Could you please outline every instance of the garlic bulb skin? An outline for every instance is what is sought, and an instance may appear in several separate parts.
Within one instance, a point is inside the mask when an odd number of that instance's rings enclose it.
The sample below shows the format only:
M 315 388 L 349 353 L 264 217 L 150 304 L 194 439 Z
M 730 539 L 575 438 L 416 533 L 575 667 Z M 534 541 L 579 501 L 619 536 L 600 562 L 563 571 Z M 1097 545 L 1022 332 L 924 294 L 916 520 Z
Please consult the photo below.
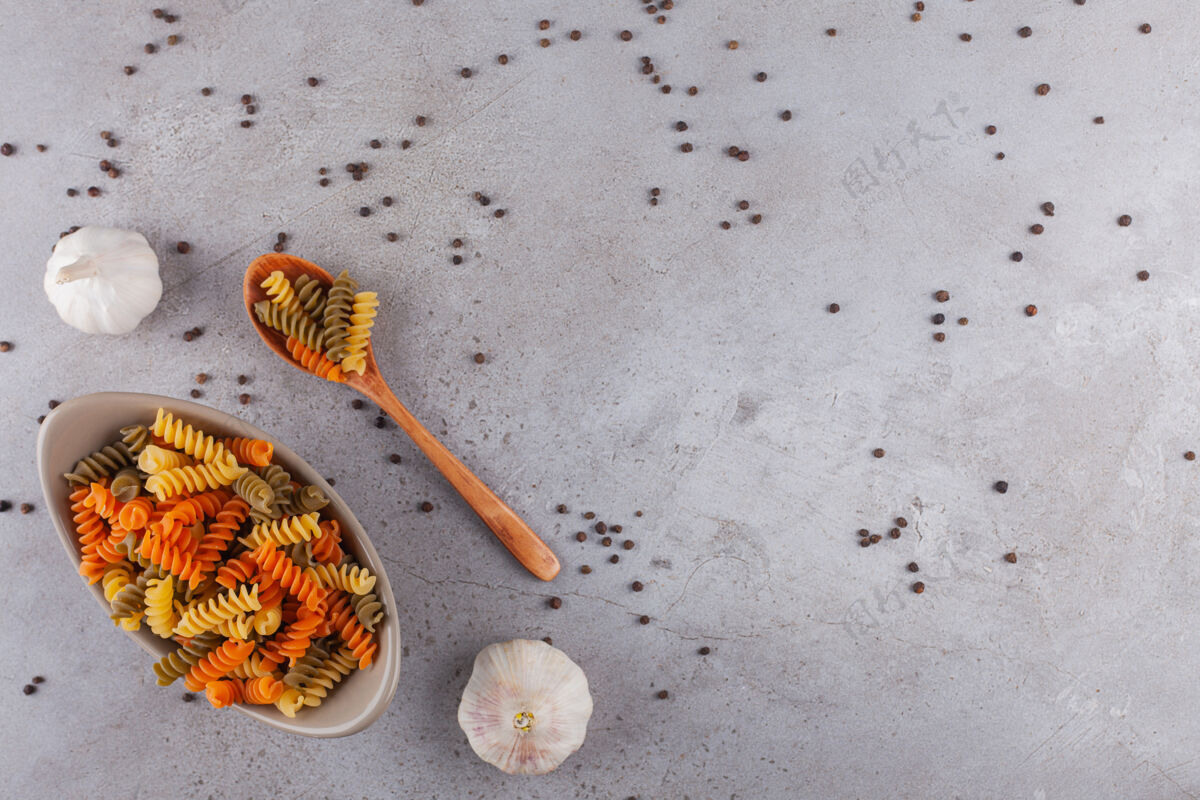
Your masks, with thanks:
M 86 333 L 100 333 L 119 335 L 131 332 L 158 304 L 162 293 L 158 258 L 143 235 L 133 231 L 93 226 L 85 226 L 59 240 L 47 264 L 43 283 L 46 294 L 66 323 Z
M 585 674 L 565 653 L 541 641 L 513 640 L 488 646 L 478 654 L 458 710 L 458 720 L 474 751 L 485 761 L 510 774 L 544 774 L 554 770 L 583 743 L 593 704 Z

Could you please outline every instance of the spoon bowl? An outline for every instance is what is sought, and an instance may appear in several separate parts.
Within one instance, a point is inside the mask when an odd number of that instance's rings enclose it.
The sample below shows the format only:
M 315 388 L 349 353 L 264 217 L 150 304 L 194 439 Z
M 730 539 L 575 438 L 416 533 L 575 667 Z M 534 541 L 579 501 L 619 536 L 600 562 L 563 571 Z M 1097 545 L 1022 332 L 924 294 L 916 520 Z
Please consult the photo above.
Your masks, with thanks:
M 266 724 L 291 733 L 323 738 L 345 736 L 363 730 L 378 718 L 391 702 L 398 685 L 401 648 L 398 612 L 382 561 L 364 530 L 345 503 L 318 472 L 285 445 L 266 432 L 235 417 L 200 404 L 156 395 L 108 391 L 70 399 L 49 413 L 40 429 L 37 444 L 37 466 L 47 507 L 66 552 L 77 569 L 82 558 L 69 506 L 70 487 L 63 477 L 83 457 L 115 440 L 120 427 L 136 423 L 150 425 L 160 407 L 215 436 L 247 437 L 267 440 L 274 444 L 274 458 L 299 482 L 314 484 L 331 500 L 325 510 L 340 522 L 343 537 L 341 545 L 378 578 L 374 590 L 385 609 L 384 619 L 376 626 L 375 637 L 380 649 L 371 668 L 354 672 L 317 707 L 304 709 L 294 718 L 287 718 L 273 706 L 234 704 L 235 709 Z M 126 631 L 130 637 L 157 660 L 178 646 L 155 635 L 144 625 L 140 631 Z M 105 626 L 109 626 L 110 605 L 104 598 L 100 581 L 88 587 L 104 610 Z M 149 674 L 152 663 L 147 659 L 142 667 Z
M 560 570 L 559 561 L 550 549 L 523 520 L 422 425 L 396 397 L 381 375 L 374 357 L 372 342 L 368 339 L 366 350 L 366 367 L 363 374 L 346 373 L 346 384 L 357 390 L 389 414 L 440 471 L 512 555 L 535 576 L 546 581 L 553 579 Z M 252 261 L 245 273 L 243 288 L 245 306 L 254 328 L 270 349 L 294 367 L 306 371 L 288 352 L 284 335 L 260 321 L 254 311 L 254 304 L 270 298 L 260 284 L 274 271 L 280 271 L 292 283 L 303 274 L 317 280 L 327 289 L 334 281 L 330 274 L 312 262 L 287 254 L 265 254 Z

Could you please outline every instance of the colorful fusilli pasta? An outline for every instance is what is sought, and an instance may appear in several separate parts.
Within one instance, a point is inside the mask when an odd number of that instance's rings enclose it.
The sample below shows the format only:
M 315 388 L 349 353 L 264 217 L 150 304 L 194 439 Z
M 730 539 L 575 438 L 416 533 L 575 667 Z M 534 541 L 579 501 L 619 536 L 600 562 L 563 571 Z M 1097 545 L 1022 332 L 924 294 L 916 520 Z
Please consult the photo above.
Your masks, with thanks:
M 338 520 L 323 516 L 330 503 L 318 487 L 294 482 L 285 467 L 274 462 L 274 448 L 267 440 L 213 437 L 160 409 L 153 424 L 122 427 L 119 441 L 85 457 L 68 473 L 70 517 L 78 538 L 80 573 L 89 583 L 100 582 L 114 624 L 128 631 L 143 630 L 173 641 L 177 648 L 152 665 L 157 683 L 166 686 L 182 677 L 190 691 L 202 691 L 217 708 L 239 703 L 274 706 L 288 716 L 320 703 L 344 676 L 371 663 L 377 648 L 373 633 L 384 609 L 373 589 L 377 578 L 344 552 Z M 300 281 L 293 288 L 300 315 L 323 321 L 327 305 L 321 285 Z

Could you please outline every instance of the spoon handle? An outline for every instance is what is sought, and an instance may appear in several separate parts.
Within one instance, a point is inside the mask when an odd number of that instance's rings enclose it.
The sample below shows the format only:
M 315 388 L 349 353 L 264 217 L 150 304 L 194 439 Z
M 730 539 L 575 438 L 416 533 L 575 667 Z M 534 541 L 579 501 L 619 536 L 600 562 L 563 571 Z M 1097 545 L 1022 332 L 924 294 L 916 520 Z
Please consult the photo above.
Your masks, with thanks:
M 545 581 L 551 581 L 560 571 L 559 561 L 551 550 L 523 520 L 420 423 L 400 401 L 382 379 L 364 381 L 360 384 L 362 392 L 391 416 L 460 494 L 512 555 L 532 574 Z

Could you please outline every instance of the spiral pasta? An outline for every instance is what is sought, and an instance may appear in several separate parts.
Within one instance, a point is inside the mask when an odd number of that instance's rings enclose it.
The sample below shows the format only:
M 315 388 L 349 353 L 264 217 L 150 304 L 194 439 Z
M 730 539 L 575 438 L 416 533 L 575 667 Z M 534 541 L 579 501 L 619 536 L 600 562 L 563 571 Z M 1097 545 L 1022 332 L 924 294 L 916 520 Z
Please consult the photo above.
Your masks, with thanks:
M 333 361 L 338 361 L 341 356 L 353 303 L 354 294 L 359 288 L 357 282 L 349 276 L 348 271 L 344 270 L 335 278 L 329 292 L 322 321 L 326 332 L 326 356 Z M 321 348 L 310 348 L 316 350 Z
M 319 377 L 324 378 L 332 382 L 344 383 L 346 379 L 340 366 L 332 361 L 321 352 L 311 350 L 302 342 L 293 336 L 289 336 L 286 342 L 286 347 L 294 360 L 304 369 Z
M 160 407 L 150 432 L 162 439 L 173 448 L 203 462 L 224 461 L 228 454 L 224 447 L 212 437 L 190 425 L 185 425 L 182 419 L 178 419 Z
M 192 639 L 175 650 L 163 657 L 152 666 L 159 686 L 167 686 L 182 677 L 216 646 L 216 640 L 209 641 Z
M 233 482 L 232 487 L 236 493 L 248 503 L 252 509 L 268 514 L 274 503 L 275 495 L 269 484 L 252 471 L 247 470 Z
M 220 443 L 233 454 L 241 465 L 263 467 L 271 463 L 274 453 L 273 443 L 265 440 L 250 438 L 237 437 L 220 439 Z
M 255 643 L 250 641 L 227 640 L 196 663 L 185 676 L 185 686 L 191 691 L 200 691 L 210 682 L 218 680 L 248 658 L 255 648 Z
M 169 575 L 164 578 L 149 580 L 145 592 L 145 619 L 152 632 L 162 638 L 169 638 L 172 634 L 178 619 L 173 605 L 174 593 L 174 578 Z
M 138 455 L 145 446 L 150 443 L 150 433 L 146 426 L 138 424 L 122 427 L 120 431 L 122 443 L 127 447 L 132 456 Z
M 272 542 L 266 540 L 250 554 L 262 570 L 280 583 L 284 589 L 301 601 L 311 610 L 317 610 L 327 593 L 308 577 L 303 575 L 300 569 L 285 555 L 276 549 Z
M 311 350 L 320 351 L 324 349 L 325 331 L 306 315 L 301 312 L 293 312 L 267 301 L 260 301 L 253 306 L 256 315 L 262 323 L 288 336 L 297 338 Z
M 315 322 L 321 324 L 326 301 L 324 289 L 320 281 L 313 278 L 307 274 L 301 274 L 295 281 L 294 286 L 296 297 L 305 313 Z
M 384 607 L 373 590 L 377 578 L 343 551 L 339 521 L 322 517 L 330 502 L 319 488 L 293 481 L 267 441 L 235 437 L 217 439 L 159 409 L 154 426 L 132 425 L 122 428 L 122 440 L 82 460 L 68 478 L 70 515 L 78 540 L 81 574 L 90 584 L 99 581 L 114 624 L 128 631 L 141 630 L 175 641 L 176 648 L 152 665 L 156 681 L 165 687 L 181 677 L 190 691 L 204 691 L 214 705 L 272 704 L 289 716 L 320 703 L 336 685 L 356 668 L 368 668 L 378 648 L 373 635 Z M 325 300 L 320 282 L 298 281 L 294 289 L 303 315 L 323 319 Z
M 329 500 L 317 486 L 309 484 L 293 491 L 291 498 L 282 505 L 281 509 L 285 515 L 294 516 L 319 511 L 329 504 Z
M 171 469 L 152 475 L 145 482 L 146 489 L 154 494 L 161 500 L 186 492 L 190 493 L 232 484 L 235 480 L 246 472 L 246 468 L 238 466 L 236 460 L 231 457 L 225 460 Z
M 142 492 L 142 481 L 136 468 L 132 467 L 123 467 L 113 477 L 109 487 L 115 497 L 123 503 L 127 503 L 135 499 Z
M 319 563 L 304 570 L 304 574 L 326 589 L 339 589 L 348 593 L 358 595 L 367 594 L 373 589 L 377 579 L 367 569 L 354 565 L 346 564 L 338 567 L 328 564 Z
M 133 455 L 127 445 L 122 441 L 117 441 L 94 452 L 79 461 L 71 472 L 64 473 L 64 477 L 72 484 L 89 484 L 111 475 L 120 469 L 133 463 Z
M 257 611 L 261 608 L 257 586 L 250 587 L 244 586 L 239 590 L 230 590 L 215 597 L 208 601 L 189 608 L 182 616 L 174 630 L 175 635 L 193 636 L 216 627 L 219 623 L 246 612 Z
M 180 452 L 163 448 L 151 443 L 145 447 L 137 457 L 137 466 L 142 472 L 153 475 L 164 471 L 194 464 L 191 458 Z
M 347 594 L 341 593 L 330 608 L 328 616 L 335 631 L 351 650 L 361 669 L 365 669 L 371 662 L 378 647 L 371 632 L 367 631 L 358 620 Z
M 256 548 L 267 540 L 279 545 L 286 545 L 302 541 L 306 542 L 321 532 L 317 521 L 318 512 L 284 518 L 267 523 L 260 523 L 255 525 L 249 537 L 242 541 L 248 548 Z
M 376 292 L 360 292 L 355 294 L 344 343 L 344 354 L 340 364 L 344 372 L 352 372 L 363 375 L 366 364 L 366 349 L 379 303 Z
M 269 274 L 267 278 L 260 283 L 260 287 L 266 290 L 271 303 L 285 310 L 298 314 L 303 312 L 302 306 L 296 295 L 291 283 L 282 271 L 276 270 Z

